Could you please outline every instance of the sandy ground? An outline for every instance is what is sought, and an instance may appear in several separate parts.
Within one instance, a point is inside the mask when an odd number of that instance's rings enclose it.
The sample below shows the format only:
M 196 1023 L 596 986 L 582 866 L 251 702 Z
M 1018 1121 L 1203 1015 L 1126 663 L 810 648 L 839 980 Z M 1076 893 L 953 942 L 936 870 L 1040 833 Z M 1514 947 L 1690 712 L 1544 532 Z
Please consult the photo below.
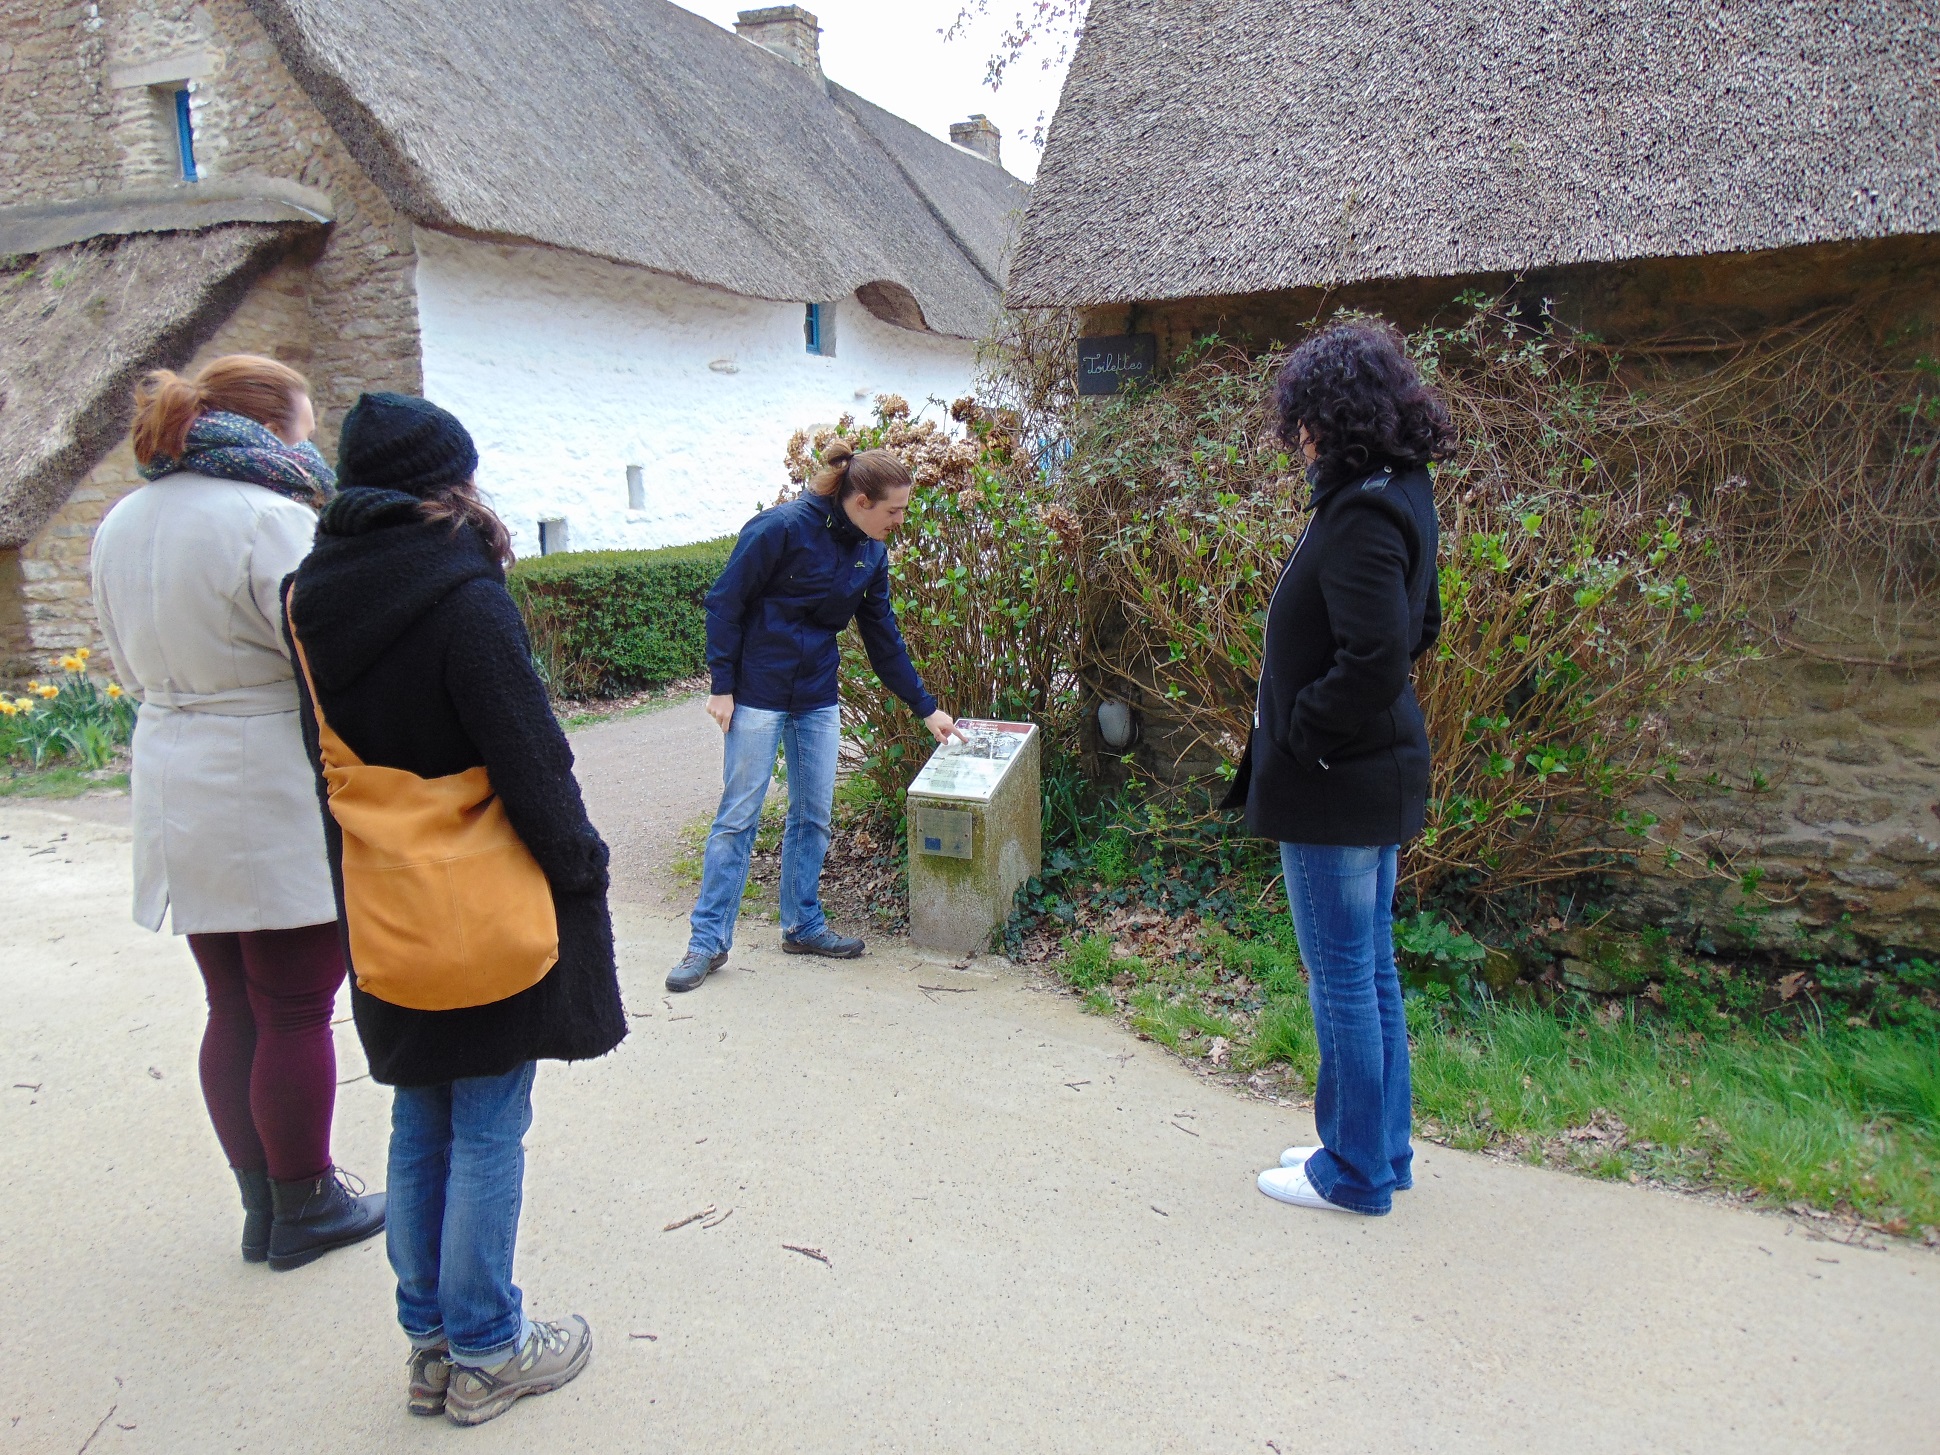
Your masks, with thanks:
M 668 871 L 679 832 L 700 817 L 715 812 L 722 789 L 723 734 L 706 714 L 700 698 L 583 728 L 571 735 L 577 768 L 589 814 L 610 846 L 614 899 L 685 913 L 692 907 L 693 888 L 673 884 Z
M 1381 1221 L 1283 1208 L 1253 1190 L 1254 1172 L 1312 1130 L 1304 1113 L 1235 1096 L 998 964 L 957 972 L 891 943 L 841 968 L 780 957 L 772 925 L 746 935 L 729 970 L 671 1003 L 658 982 L 684 941 L 684 923 L 641 893 L 614 911 L 634 1035 L 600 1063 L 541 1069 L 517 1272 L 535 1314 L 585 1313 L 596 1331 L 594 1363 L 577 1383 L 473 1432 L 409 1418 L 381 1241 L 281 1276 L 240 1262 L 235 1194 L 200 1105 L 194 1069 L 201 1010 L 187 947 L 129 923 L 126 828 L 46 810 L 0 805 L 0 1146 L 0 1297 L 8 1311 L 0 1452 L 413 1451 L 424 1449 L 607 1451 L 1212 1451 L 1925 1452 L 1940 1444 L 1940 1259 L 1914 1250 L 1864 1251 L 1812 1239 L 1782 1220 L 1426 1147 L 1415 1188 Z M 671 716 L 662 729 L 610 724 L 580 736 L 581 769 L 697 796 L 702 808 L 616 815 L 611 781 L 589 796 L 620 857 L 709 806 L 718 778 L 652 743 L 685 729 Z M 336 1156 L 381 1186 L 387 1106 L 343 1024 Z M 713 1227 L 661 1228 L 709 1205 L 730 1216 Z

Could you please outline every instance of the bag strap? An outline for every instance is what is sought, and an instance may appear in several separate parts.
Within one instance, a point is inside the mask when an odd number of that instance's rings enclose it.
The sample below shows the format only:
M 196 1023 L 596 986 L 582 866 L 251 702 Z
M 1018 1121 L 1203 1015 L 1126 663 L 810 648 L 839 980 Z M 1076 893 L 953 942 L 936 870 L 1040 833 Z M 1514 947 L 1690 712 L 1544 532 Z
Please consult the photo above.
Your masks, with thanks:
M 320 755 L 326 768 L 361 767 L 363 763 L 326 721 L 314 678 L 293 616 L 294 586 L 293 581 L 285 594 L 285 620 L 310 699 L 318 730 Z

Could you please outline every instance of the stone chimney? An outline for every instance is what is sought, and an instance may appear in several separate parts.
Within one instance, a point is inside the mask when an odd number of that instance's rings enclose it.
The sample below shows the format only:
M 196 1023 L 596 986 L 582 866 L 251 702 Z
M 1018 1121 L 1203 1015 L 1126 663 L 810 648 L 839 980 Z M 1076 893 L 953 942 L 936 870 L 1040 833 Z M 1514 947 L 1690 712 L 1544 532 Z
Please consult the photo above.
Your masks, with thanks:
M 1000 167 L 1001 130 L 983 114 L 973 114 L 967 121 L 950 124 L 949 133 L 951 142 L 975 153 Z
M 737 34 L 810 71 L 819 78 L 822 74 L 819 56 L 819 24 L 816 16 L 797 5 L 785 5 L 738 12 L 735 28 Z

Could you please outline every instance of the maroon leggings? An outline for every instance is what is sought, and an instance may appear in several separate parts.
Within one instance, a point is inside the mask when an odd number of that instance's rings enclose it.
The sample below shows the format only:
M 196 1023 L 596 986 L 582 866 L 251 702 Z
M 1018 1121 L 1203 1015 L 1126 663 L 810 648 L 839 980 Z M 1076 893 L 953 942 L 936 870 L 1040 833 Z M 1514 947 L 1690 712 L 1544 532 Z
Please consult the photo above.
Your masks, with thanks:
M 241 1170 L 265 1170 L 276 1181 L 315 1178 L 331 1166 L 330 1137 L 336 1082 L 336 1061 L 330 1023 L 337 991 L 345 976 L 337 926 L 334 922 L 294 929 L 188 935 L 189 945 L 205 980 L 210 1015 L 200 1051 L 200 1079 L 209 1115 L 229 1164 Z

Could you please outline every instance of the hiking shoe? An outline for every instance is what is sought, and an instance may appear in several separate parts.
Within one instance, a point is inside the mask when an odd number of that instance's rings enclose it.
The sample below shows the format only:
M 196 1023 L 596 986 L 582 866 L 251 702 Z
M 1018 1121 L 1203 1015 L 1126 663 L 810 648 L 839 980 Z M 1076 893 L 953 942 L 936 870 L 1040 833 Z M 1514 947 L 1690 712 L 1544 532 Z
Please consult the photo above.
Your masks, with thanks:
M 784 935 L 781 946 L 785 954 L 810 955 L 838 959 L 853 959 L 862 956 L 865 946 L 861 939 L 843 936 L 825 927 L 820 933 L 810 938 L 798 939 Z
M 514 1355 L 490 1370 L 454 1365 L 444 1407 L 446 1416 L 454 1423 L 467 1426 L 482 1424 L 501 1414 L 521 1397 L 551 1392 L 569 1382 L 583 1370 L 591 1354 L 591 1329 L 584 1318 L 574 1314 L 561 1323 L 532 1322 L 525 1343 Z
M 334 1166 L 316 1178 L 292 1181 L 271 1180 L 274 1213 L 266 1258 L 272 1270 L 284 1271 L 305 1265 L 335 1249 L 361 1242 L 381 1232 L 385 1226 L 386 1193 L 364 1194 L 362 1182 Z
M 1351 1211 L 1322 1197 L 1310 1184 L 1302 1166 L 1272 1168 L 1262 1172 L 1258 1179 L 1259 1189 L 1268 1196 L 1285 1203 L 1306 1208 L 1347 1212 Z
M 689 950 L 669 973 L 665 983 L 666 989 L 671 992 L 686 992 L 698 987 L 712 971 L 720 969 L 729 957 L 725 950 L 710 958 L 695 950 Z
M 268 1259 L 274 1208 L 270 1180 L 263 1170 L 233 1168 L 245 1213 L 241 1245 L 242 1256 L 247 1263 L 262 1263 Z
M 1293 1146 L 1283 1151 L 1279 1165 L 1284 1168 L 1301 1167 L 1307 1159 L 1321 1148 L 1314 1146 Z
M 408 1362 L 408 1410 L 415 1416 L 434 1416 L 445 1412 L 448 1388 L 452 1374 L 448 1345 L 442 1345 L 435 1348 L 414 1349 Z

